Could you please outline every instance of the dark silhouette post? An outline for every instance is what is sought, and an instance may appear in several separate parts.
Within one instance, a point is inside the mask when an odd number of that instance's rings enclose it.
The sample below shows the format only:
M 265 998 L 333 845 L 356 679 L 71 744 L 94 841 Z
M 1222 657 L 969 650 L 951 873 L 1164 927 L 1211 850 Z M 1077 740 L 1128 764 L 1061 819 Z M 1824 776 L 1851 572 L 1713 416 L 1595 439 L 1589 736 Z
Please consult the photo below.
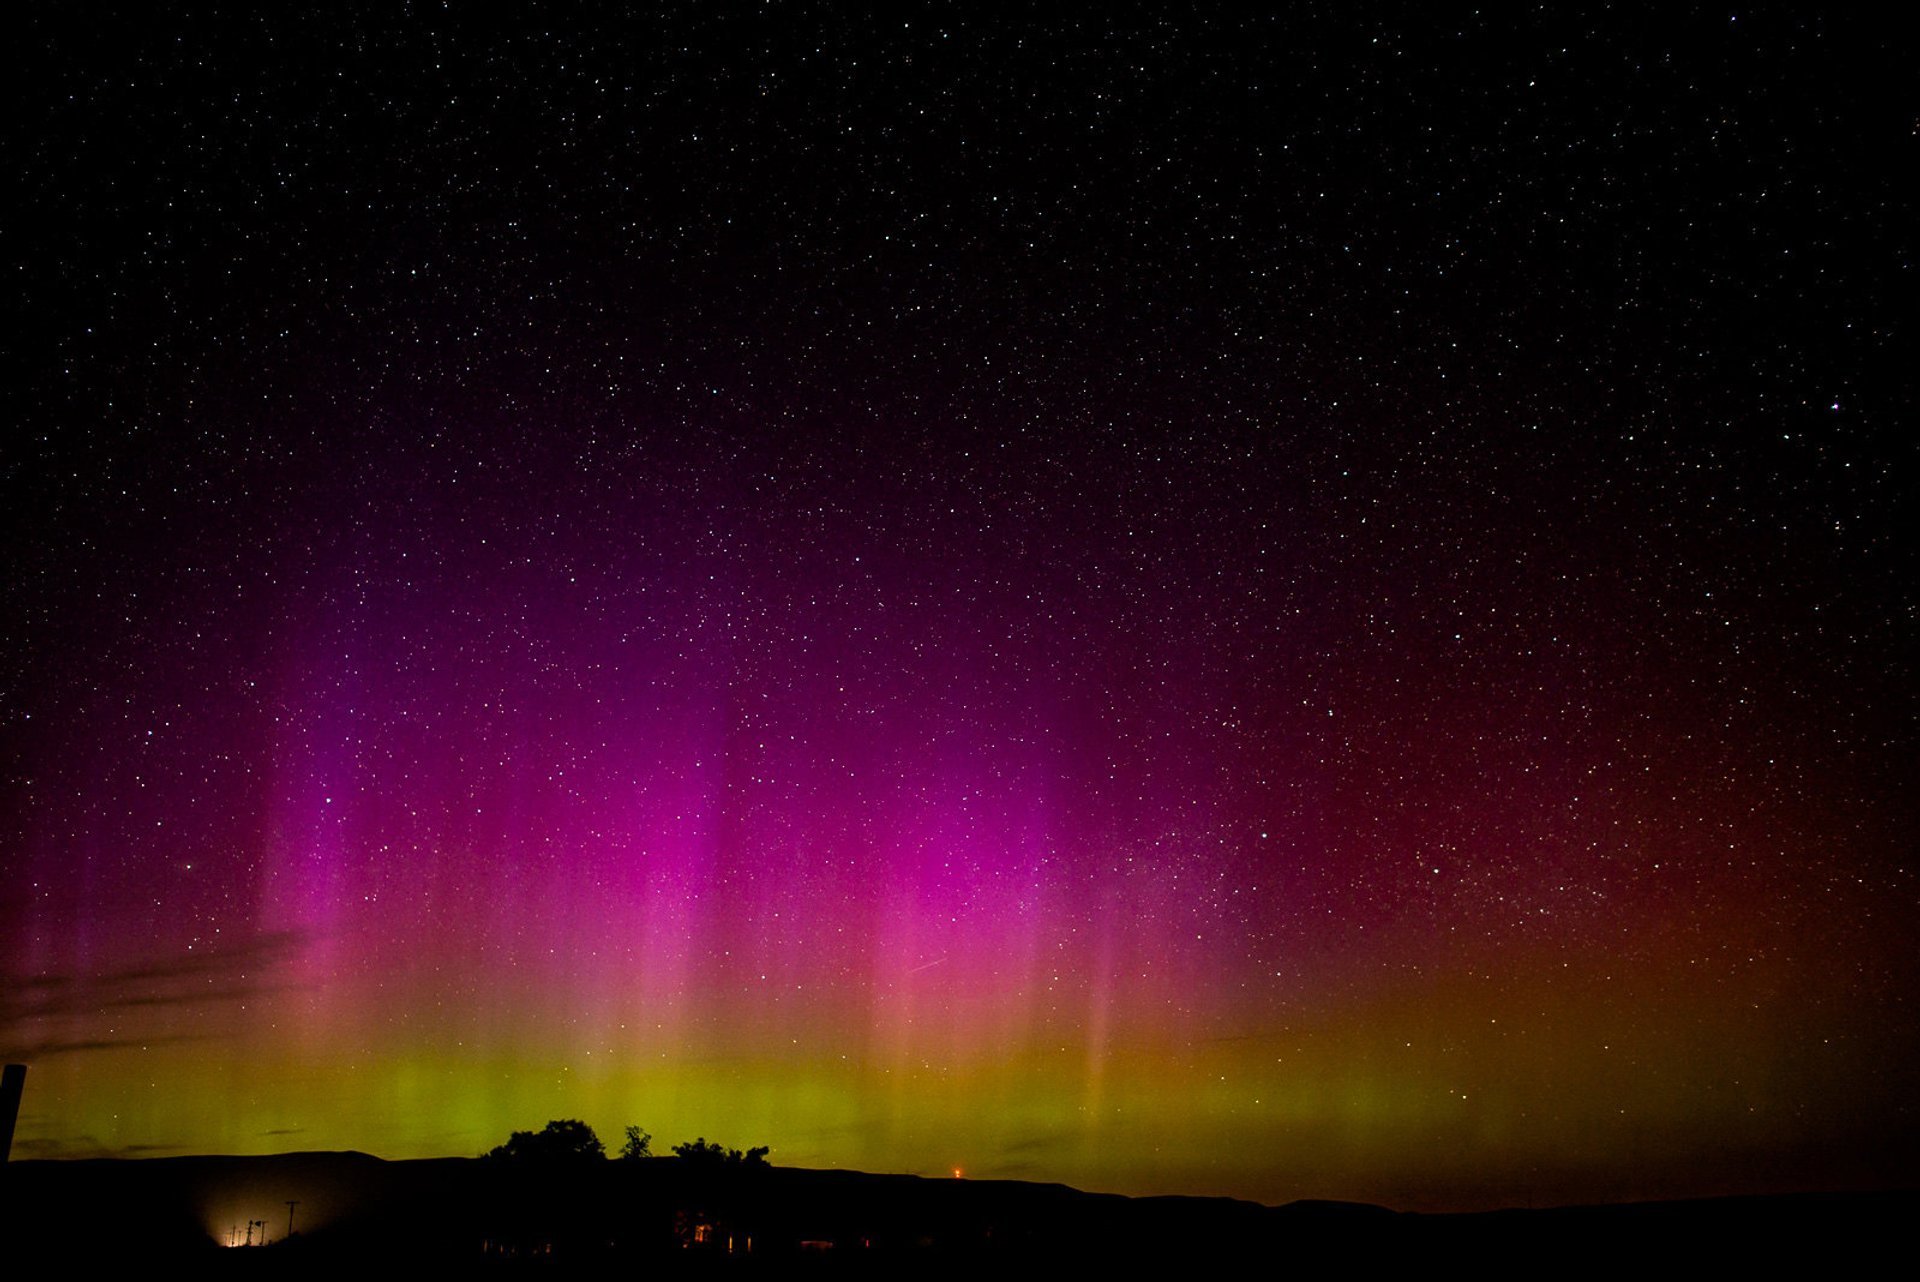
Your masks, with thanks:
M 288 1239 L 293 1235 L 294 1209 L 299 1203 L 298 1199 L 285 1201 L 289 1211 L 287 1235 Z
M 0 1163 L 8 1160 L 27 1070 L 25 1064 L 7 1064 L 0 1073 Z

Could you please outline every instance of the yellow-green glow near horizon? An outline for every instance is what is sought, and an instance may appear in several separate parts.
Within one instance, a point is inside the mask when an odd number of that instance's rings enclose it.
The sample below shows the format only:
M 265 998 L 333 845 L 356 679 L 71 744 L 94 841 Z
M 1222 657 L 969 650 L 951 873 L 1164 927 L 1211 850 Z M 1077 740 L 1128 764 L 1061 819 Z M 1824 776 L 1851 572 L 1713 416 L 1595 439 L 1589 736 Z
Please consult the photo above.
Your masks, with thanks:
M 59 1116 L 97 1150 L 151 1154 L 198 1149 L 251 1153 L 358 1147 L 390 1158 L 474 1154 L 549 1117 L 580 1116 L 613 1141 L 628 1122 L 647 1126 L 663 1144 L 704 1134 L 738 1144 L 771 1143 L 785 1164 L 1056 1180 L 1120 1192 L 1219 1192 L 1279 1201 L 1301 1196 L 1367 1197 L 1426 1207 L 1683 1193 L 1703 1173 L 1737 1187 L 1742 1162 L 1779 1145 L 1783 1127 L 1810 1148 L 1849 1111 L 1840 1065 L 1780 1054 L 1770 1022 L 1792 1007 L 1790 993 L 1756 1014 L 1693 998 L 1660 1002 L 1649 973 L 1580 974 L 1564 967 L 1556 975 L 1438 981 L 1417 995 L 1385 988 L 1362 1007 L 1292 1010 L 1257 1026 L 1246 1009 L 1176 1035 L 1108 1030 L 1104 1052 L 1090 1056 L 1087 1029 L 1071 1020 L 1043 1020 L 963 1045 L 952 1034 L 982 1014 L 938 989 L 917 993 L 918 1024 L 879 1055 L 869 1046 L 837 1054 L 746 1020 L 704 1038 L 697 1054 L 662 1039 L 662 1028 L 589 1027 L 535 1016 L 541 1043 L 569 1047 L 546 1055 L 432 1037 L 410 1046 L 403 1030 L 369 1020 L 335 1044 L 366 1038 L 363 1052 L 347 1055 L 279 1035 L 297 993 L 237 1005 L 220 1016 L 226 1031 L 210 1042 L 164 1040 L 51 1058 L 35 1069 L 31 1135 Z

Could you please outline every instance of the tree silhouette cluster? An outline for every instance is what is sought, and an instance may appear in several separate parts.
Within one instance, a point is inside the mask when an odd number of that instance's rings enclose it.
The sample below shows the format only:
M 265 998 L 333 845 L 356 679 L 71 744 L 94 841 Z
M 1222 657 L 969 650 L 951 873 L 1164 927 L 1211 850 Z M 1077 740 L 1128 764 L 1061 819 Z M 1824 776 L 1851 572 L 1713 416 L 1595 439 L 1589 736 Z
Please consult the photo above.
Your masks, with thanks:
M 753 1147 L 744 1153 L 738 1149 L 727 1149 L 719 1143 L 707 1141 L 703 1136 L 690 1142 L 674 1145 L 673 1154 L 690 1164 L 704 1167 L 717 1166 L 764 1166 L 770 1149 L 766 1146 Z
M 494 1148 L 487 1156 L 492 1160 L 520 1165 L 563 1166 L 603 1158 L 605 1154 L 601 1141 L 586 1123 L 576 1120 L 550 1120 L 542 1130 L 514 1132 L 506 1144 Z
M 491 1150 L 486 1157 L 492 1161 L 528 1166 L 561 1167 L 606 1158 L 605 1148 L 595 1132 L 585 1122 L 570 1120 L 550 1120 L 542 1130 L 513 1132 L 508 1142 Z M 769 1146 L 757 1146 L 747 1150 L 731 1149 L 702 1137 L 672 1147 L 674 1156 L 699 1169 L 765 1167 Z M 652 1157 L 652 1136 L 641 1127 L 629 1125 L 618 1156 L 624 1161 Z

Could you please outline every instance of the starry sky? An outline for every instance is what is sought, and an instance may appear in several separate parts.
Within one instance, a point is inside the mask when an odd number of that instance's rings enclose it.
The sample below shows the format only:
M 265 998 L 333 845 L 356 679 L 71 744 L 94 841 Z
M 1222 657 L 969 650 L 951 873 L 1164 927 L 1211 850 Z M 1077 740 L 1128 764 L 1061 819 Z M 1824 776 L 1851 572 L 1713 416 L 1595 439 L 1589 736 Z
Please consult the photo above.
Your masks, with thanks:
M 760 1145 L 788 1164 L 1069 1181 L 1103 1191 L 1361 1198 L 1413 1209 L 1914 1184 L 1919 1151 L 1913 547 L 1898 531 L 1912 488 L 1915 107 L 1901 40 L 1866 21 L 1793 6 L 1045 6 L 777 5 L 439 7 L 29 9 L 5 52 L 4 614 L 0 616 L 0 1052 L 32 1064 L 15 1156 L 357 1148 L 392 1157 L 475 1153 L 554 1116 Z

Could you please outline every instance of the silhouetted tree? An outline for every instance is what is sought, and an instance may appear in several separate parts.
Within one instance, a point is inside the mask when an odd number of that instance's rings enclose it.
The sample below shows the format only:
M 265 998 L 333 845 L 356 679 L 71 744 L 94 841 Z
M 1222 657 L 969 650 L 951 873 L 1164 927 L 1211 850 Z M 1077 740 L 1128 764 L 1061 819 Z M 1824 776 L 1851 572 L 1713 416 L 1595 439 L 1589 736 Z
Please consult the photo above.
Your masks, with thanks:
M 707 1141 L 703 1136 L 692 1141 L 678 1144 L 673 1147 L 674 1155 L 691 1164 L 706 1165 L 717 1164 L 725 1160 L 726 1151 L 722 1145 Z
M 738 1149 L 728 1149 L 716 1142 L 711 1142 L 701 1137 L 693 1141 L 674 1146 L 673 1151 L 676 1156 L 691 1164 L 704 1167 L 717 1166 L 765 1166 L 770 1147 L 758 1146 L 743 1153 Z
M 651 1135 L 638 1126 L 630 1125 L 625 1128 L 626 1138 L 620 1152 L 620 1157 L 625 1160 L 633 1160 L 651 1156 Z
M 539 1132 L 514 1132 L 506 1144 L 495 1148 L 488 1154 L 489 1159 L 526 1164 L 562 1165 L 605 1157 L 604 1147 L 589 1125 L 577 1120 L 552 1120 Z

